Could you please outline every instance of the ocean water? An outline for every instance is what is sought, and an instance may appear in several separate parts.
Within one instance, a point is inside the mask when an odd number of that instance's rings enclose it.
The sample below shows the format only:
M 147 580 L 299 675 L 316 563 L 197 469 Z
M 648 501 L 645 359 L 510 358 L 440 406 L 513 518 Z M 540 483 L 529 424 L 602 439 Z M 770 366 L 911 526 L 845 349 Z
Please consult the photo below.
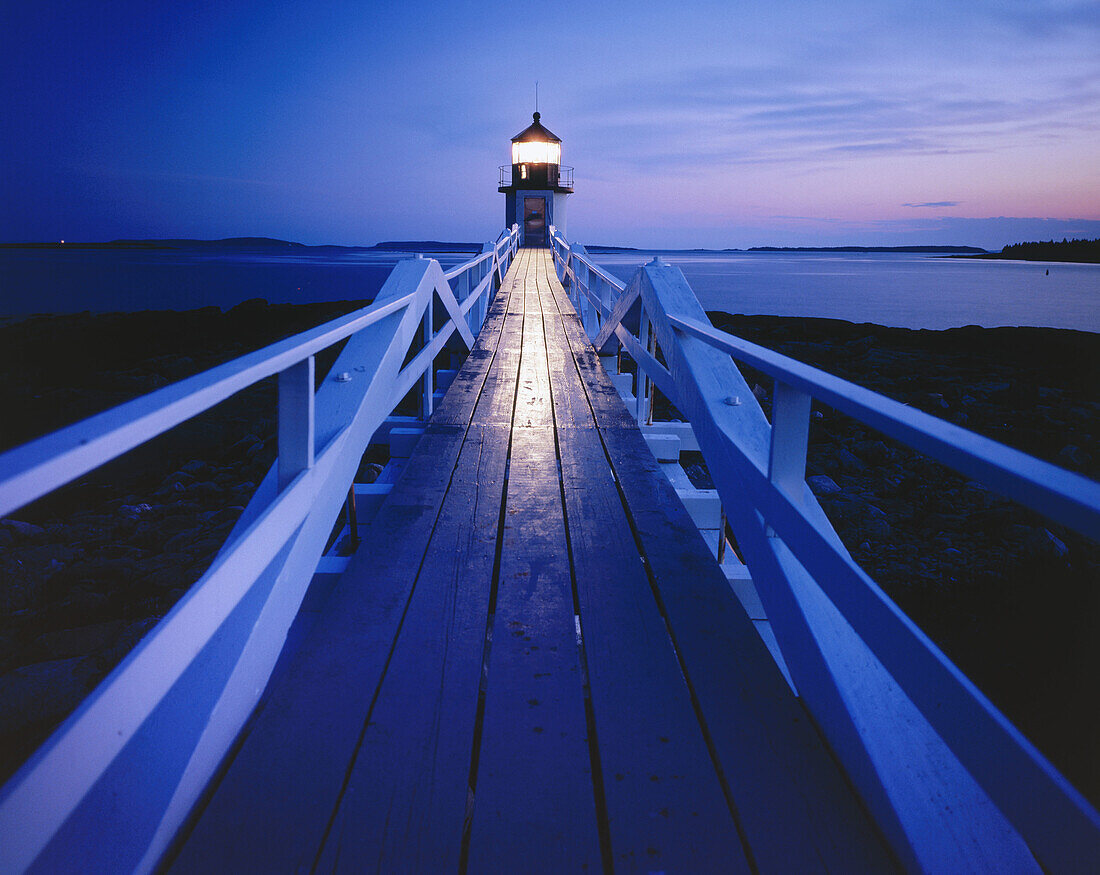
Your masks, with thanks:
M 245 250 L 44 249 L 0 248 L 0 316 L 20 316 L 35 313 L 109 312 L 154 309 L 178 310 L 211 306 L 228 308 L 248 299 L 263 298 L 272 303 L 309 303 L 321 301 L 373 299 L 398 260 L 412 256 L 408 253 L 329 249 L 286 252 Z M 446 269 L 471 257 L 473 253 L 430 253 Z
M 681 269 L 705 308 L 735 313 L 825 317 L 911 328 L 943 328 L 973 324 L 985 326 L 1024 325 L 1069 328 L 1100 332 L 1100 265 L 975 260 L 892 253 L 743 253 L 663 251 L 596 253 L 592 257 L 613 274 L 627 281 L 640 264 L 656 255 Z M 250 298 L 264 298 L 274 303 L 372 299 L 397 261 L 407 253 L 328 250 L 286 253 L 249 251 L 4 249 L 0 251 L 0 316 L 54 313 L 181 309 L 213 305 L 227 308 Z M 470 256 L 453 253 L 436 253 L 445 269 Z
M 967 325 L 1056 327 L 1100 332 L 1100 265 L 968 259 L 901 253 L 705 253 L 667 251 L 594 254 L 593 259 L 618 278 L 628 280 L 642 263 L 656 256 L 681 269 L 705 309 L 739 314 L 822 317 L 900 327 L 940 329 Z

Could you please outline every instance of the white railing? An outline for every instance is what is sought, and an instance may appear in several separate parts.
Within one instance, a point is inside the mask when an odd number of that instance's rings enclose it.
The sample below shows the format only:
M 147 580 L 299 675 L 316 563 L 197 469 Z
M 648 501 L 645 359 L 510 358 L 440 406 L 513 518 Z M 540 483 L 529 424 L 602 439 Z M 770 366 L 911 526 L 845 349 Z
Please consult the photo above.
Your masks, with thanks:
M 433 363 L 455 333 L 469 350 L 518 246 L 518 228 L 514 226 L 478 256 L 444 273 L 436 260 L 417 257 L 399 262 L 370 306 L 127 403 L 0 455 L 0 518 L 267 377 L 278 374 L 278 457 L 210 567 L 164 618 L 0 790 L 0 871 L 151 871 L 253 711 L 268 680 L 369 441 L 392 409 L 420 383 L 422 419 L 432 415 Z M 314 354 L 347 339 L 329 375 L 314 392 Z M 410 349 L 419 351 L 403 366 Z M 446 312 L 434 313 L 436 300 Z
M 1052 872 L 1088 871 L 1100 861 L 1100 815 L 877 586 L 848 553 L 804 481 L 811 397 L 858 419 L 1002 493 L 1090 537 L 1100 538 L 1100 485 L 712 327 L 680 270 L 654 259 L 623 284 L 592 263 L 585 250 L 551 229 L 555 264 L 598 353 L 608 355 L 621 346 L 637 364 L 637 411 L 641 416 L 654 384 L 690 421 L 796 688 L 864 801 L 906 867 L 915 871 L 1034 871 L 1037 863 Z M 770 425 L 730 356 L 775 378 Z

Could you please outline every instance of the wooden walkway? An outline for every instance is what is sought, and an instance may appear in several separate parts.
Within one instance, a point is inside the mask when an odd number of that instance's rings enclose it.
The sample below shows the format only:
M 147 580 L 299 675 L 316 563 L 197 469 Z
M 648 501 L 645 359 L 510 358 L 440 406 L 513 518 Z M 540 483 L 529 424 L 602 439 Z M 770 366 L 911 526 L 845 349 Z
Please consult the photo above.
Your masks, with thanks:
M 475 346 L 311 632 L 273 688 L 230 764 L 170 862 L 172 872 L 459 871 L 875 872 L 896 867 L 797 700 L 792 695 L 604 372 L 554 274 L 549 250 L 520 250 Z

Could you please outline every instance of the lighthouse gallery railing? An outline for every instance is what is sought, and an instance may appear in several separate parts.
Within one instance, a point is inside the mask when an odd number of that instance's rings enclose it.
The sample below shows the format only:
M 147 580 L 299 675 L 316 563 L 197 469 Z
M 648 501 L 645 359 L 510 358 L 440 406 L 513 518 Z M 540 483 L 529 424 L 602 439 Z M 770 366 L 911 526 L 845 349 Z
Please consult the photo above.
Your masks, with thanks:
M 399 261 L 370 306 L 129 402 L 0 455 L 0 518 L 265 378 L 278 374 L 278 457 L 206 573 L 0 791 L 0 872 L 41 870 L 148 871 L 154 867 L 244 725 L 264 689 L 370 438 L 400 401 L 420 383 L 422 416 L 431 415 L 434 360 L 456 332 L 469 350 L 518 245 L 518 228 L 514 227 L 476 257 L 444 273 L 437 261 L 420 257 Z M 315 393 L 314 354 L 347 339 L 332 370 Z M 408 351 L 420 350 L 404 365 Z
M 965 853 L 949 846 L 959 840 L 949 834 L 967 819 L 984 832 L 996 832 L 1004 823 L 986 809 L 990 799 L 1048 871 L 1082 871 L 1100 860 L 1100 815 L 892 602 L 850 556 L 806 484 L 805 468 L 812 397 L 1089 537 L 1100 540 L 1100 485 L 713 327 L 680 270 L 654 259 L 624 284 L 594 264 L 581 244 L 570 244 L 552 228 L 555 264 L 597 352 L 607 355 L 620 345 L 637 364 L 638 412 L 655 385 L 690 421 L 797 690 L 902 861 L 914 869 L 950 871 L 952 858 L 965 865 Z M 774 377 L 773 410 L 770 425 L 732 358 Z M 982 835 L 973 840 L 999 842 L 1011 869 L 1013 838 Z

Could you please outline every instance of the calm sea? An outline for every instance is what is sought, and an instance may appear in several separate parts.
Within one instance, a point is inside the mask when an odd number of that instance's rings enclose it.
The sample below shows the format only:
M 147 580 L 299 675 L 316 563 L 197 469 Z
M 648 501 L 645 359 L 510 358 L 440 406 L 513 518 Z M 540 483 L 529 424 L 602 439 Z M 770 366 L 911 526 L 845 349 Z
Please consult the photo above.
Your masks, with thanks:
M 695 253 L 663 252 L 598 254 L 592 257 L 615 276 L 627 280 L 642 262 L 656 255 L 681 269 L 705 309 L 741 314 L 822 317 L 900 327 L 941 329 L 972 324 L 983 326 L 1043 326 L 1100 332 L 1100 265 L 965 259 L 894 253 Z
M 665 251 L 598 254 L 593 257 L 615 275 L 628 280 L 638 265 L 657 254 L 683 271 L 705 308 L 734 313 L 826 317 L 904 327 L 937 329 L 972 324 L 985 326 L 1028 325 L 1100 331 L 1100 265 L 970 260 L 907 254 L 813 253 L 705 253 Z M 372 299 L 401 254 L 368 252 L 280 253 L 237 251 L 0 249 L 0 315 L 155 309 L 183 309 L 213 305 L 225 308 L 253 297 L 274 302 Z M 446 269 L 469 256 L 447 253 L 437 255 Z

